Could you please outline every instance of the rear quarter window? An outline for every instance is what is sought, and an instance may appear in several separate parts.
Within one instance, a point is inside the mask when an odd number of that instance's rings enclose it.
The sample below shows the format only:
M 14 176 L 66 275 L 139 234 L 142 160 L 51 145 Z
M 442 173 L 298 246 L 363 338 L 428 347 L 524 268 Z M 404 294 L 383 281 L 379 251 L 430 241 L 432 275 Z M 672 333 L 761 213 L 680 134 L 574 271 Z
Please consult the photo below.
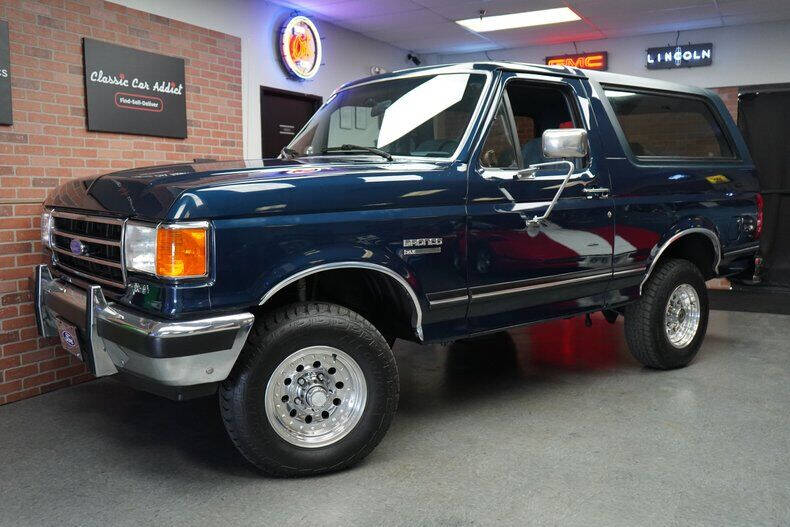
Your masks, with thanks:
M 702 98 L 670 95 L 606 88 L 605 94 L 615 113 L 633 155 L 639 158 L 661 157 L 666 158 L 694 158 L 699 159 L 724 158 L 731 159 L 735 157 L 726 135 L 711 109 Z

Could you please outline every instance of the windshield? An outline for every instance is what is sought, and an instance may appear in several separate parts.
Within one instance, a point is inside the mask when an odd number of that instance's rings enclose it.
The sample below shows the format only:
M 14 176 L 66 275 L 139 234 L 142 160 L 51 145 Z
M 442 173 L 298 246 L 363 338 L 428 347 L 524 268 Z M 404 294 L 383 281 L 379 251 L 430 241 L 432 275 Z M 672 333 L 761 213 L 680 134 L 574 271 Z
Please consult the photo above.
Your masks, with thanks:
M 372 83 L 346 89 L 339 92 L 325 104 L 287 147 L 291 153 L 302 156 L 349 153 L 371 155 L 366 149 L 375 148 L 394 156 L 410 156 L 448 158 L 454 154 L 469 124 L 483 90 L 486 78 L 480 74 L 453 73 L 428 76 L 400 78 Z

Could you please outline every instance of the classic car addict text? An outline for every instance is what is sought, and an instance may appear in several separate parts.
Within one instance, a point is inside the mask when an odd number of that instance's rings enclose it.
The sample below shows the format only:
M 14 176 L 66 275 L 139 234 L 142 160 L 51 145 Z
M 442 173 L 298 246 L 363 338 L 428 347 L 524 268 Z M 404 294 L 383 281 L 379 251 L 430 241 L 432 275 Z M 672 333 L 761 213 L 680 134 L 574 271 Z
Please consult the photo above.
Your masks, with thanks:
M 177 95 L 183 95 L 183 84 L 177 84 L 172 81 L 157 81 L 152 84 L 148 81 L 143 81 L 137 78 L 130 80 L 122 72 L 116 76 L 107 75 L 101 70 L 91 72 L 89 78 L 91 82 L 127 87 L 131 87 L 137 89 Z

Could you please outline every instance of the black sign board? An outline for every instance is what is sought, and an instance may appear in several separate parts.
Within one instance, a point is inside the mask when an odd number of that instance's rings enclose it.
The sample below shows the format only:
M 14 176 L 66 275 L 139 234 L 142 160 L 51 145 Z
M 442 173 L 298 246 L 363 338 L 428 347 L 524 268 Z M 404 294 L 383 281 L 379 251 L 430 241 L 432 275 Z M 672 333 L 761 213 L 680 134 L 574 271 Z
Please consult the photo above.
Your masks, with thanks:
M 668 69 L 689 67 L 710 66 L 712 63 L 712 55 L 713 47 L 712 43 L 704 43 L 702 44 L 694 44 L 649 48 L 646 57 L 646 65 L 647 69 Z
M 7 125 L 12 125 L 12 117 L 10 63 L 9 38 L 9 29 L 8 22 L 4 20 L 0 20 L 0 124 Z
M 179 138 L 187 138 L 184 60 L 84 38 L 83 45 L 88 130 Z

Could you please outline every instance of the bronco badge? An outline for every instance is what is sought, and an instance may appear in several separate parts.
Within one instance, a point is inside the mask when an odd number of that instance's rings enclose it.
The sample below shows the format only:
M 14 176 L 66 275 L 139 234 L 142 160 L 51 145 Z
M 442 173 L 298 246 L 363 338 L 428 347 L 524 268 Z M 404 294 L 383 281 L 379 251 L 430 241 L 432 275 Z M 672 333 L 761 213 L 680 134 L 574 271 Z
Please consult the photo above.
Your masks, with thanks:
M 443 238 L 418 238 L 416 239 L 404 239 L 403 241 L 404 251 L 403 252 L 404 256 L 409 255 L 430 254 L 441 253 L 442 250 Z

